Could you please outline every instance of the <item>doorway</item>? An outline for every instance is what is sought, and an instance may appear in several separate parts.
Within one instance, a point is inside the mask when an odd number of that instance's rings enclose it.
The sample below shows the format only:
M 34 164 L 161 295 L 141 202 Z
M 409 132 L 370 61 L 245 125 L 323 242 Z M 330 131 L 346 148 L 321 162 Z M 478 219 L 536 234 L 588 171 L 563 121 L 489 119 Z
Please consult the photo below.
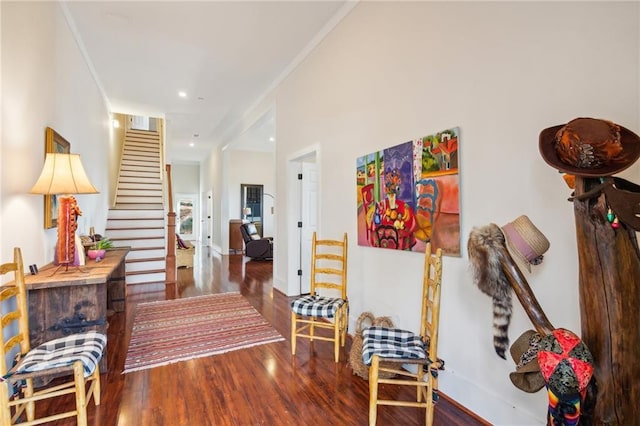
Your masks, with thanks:
M 287 296 L 310 293 L 311 240 L 313 232 L 318 230 L 319 206 L 320 180 L 319 153 L 317 148 L 313 148 L 296 156 L 289 161 L 289 195 L 291 202 L 289 206 L 289 217 L 297 219 L 289 222 L 288 239 L 289 247 Z
M 241 184 L 241 202 L 240 209 L 241 217 L 245 220 L 247 220 L 255 225 L 261 238 L 263 235 L 263 200 L 264 186 L 260 184 Z

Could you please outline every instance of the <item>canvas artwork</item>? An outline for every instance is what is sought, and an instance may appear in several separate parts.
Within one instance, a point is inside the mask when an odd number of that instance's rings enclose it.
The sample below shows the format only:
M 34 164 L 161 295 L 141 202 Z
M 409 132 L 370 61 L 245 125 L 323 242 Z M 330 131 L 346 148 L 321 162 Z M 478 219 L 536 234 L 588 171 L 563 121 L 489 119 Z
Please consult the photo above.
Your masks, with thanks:
M 363 246 L 410 251 L 424 252 L 427 241 L 435 248 L 441 248 L 446 255 L 460 256 L 459 146 L 459 128 L 456 127 L 359 157 L 357 161 L 357 196 L 358 244 Z

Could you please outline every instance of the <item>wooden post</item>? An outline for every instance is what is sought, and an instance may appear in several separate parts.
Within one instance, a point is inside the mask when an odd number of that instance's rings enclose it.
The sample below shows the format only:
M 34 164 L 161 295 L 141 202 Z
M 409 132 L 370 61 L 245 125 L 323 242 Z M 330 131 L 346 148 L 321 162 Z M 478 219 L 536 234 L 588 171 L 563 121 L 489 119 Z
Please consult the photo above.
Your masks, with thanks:
M 176 226 L 176 214 L 173 209 L 172 183 L 171 178 L 171 167 L 168 163 L 166 167 L 167 193 L 168 205 L 167 238 L 167 249 L 165 273 L 166 273 L 166 292 L 169 296 L 175 294 L 175 292 L 177 281 L 177 274 L 175 253 L 176 249 L 176 234 L 175 230 Z
M 634 231 L 622 224 L 615 230 L 606 218 L 608 208 L 605 195 L 601 194 L 583 200 L 573 199 L 579 260 L 579 298 L 581 314 L 581 337 L 595 358 L 595 376 L 597 391 L 595 406 L 586 406 L 583 424 L 606 425 L 624 425 L 637 424 L 640 417 L 640 259 L 637 239 Z M 600 183 L 598 179 L 576 177 L 575 197 L 579 196 Z

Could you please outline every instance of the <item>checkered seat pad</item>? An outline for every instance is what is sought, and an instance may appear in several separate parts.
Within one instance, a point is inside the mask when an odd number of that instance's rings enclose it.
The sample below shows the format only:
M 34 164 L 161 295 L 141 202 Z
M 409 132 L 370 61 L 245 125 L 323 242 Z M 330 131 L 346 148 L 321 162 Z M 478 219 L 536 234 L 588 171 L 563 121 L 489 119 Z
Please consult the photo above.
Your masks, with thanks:
M 372 356 L 377 355 L 387 358 L 427 359 L 427 355 L 425 345 L 420 336 L 416 335 L 409 331 L 393 328 L 389 328 L 377 326 L 372 326 L 363 330 L 363 339 L 362 358 L 365 365 L 371 365 Z
M 331 298 L 315 295 L 307 295 L 297 299 L 290 304 L 293 312 L 299 315 L 327 318 L 333 318 L 336 312 L 345 302 L 345 300 L 340 298 Z
M 75 334 L 52 340 L 42 344 L 28 352 L 26 356 L 21 359 L 17 369 L 18 373 L 41 371 L 52 368 L 71 365 L 78 360 L 82 361 L 84 368 L 85 377 L 90 376 L 94 371 L 103 354 L 107 339 L 105 335 L 94 331 L 83 333 Z

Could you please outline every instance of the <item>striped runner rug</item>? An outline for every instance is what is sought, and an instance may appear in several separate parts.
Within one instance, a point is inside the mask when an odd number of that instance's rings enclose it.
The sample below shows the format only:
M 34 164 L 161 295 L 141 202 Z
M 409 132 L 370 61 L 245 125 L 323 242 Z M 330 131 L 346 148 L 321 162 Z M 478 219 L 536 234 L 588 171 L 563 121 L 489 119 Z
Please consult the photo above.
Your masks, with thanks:
M 234 292 L 139 304 L 136 309 L 130 342 L 125 362 L 123 374 L 192 359 L 214 355 L 250 347 L 285 340 L 240 293 Z

